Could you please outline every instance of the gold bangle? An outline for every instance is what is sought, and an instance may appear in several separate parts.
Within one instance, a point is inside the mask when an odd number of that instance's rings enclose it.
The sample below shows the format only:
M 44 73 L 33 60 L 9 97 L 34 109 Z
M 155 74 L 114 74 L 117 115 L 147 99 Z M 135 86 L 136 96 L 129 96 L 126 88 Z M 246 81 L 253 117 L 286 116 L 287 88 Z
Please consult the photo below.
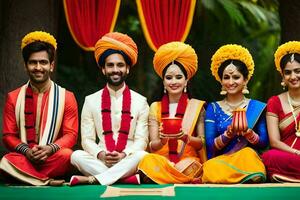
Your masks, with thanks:
M 149 144 L 149 148 L 150 152 L 153 152 L 152 145 L 152 141 L 150 141 Z
M 203 146 L 204 144 L 205 146 L 205 137 L 201 135 L 200 134 L 200 138 Z
M 230 132 L 226 130 L 224 133 L 224 136 L 228 138 L 229 139 L 233 138 L 233 134 L 232 133 L 228 133 Z
M 191 136 L 189 135 L 187 135 L 186 144 L 189 144 L 191 141 Z

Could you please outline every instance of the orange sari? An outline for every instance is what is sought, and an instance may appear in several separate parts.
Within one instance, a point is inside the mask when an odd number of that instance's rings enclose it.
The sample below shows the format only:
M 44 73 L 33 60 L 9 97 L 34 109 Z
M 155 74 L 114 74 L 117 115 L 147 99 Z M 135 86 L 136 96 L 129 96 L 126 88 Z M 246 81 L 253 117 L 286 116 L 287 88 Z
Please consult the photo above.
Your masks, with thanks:
M 139 164 L 138 169 L 140 170 L 152 180 L 159 184 L 166 184 L 171 183 L 175 184 L 182 183 L 188 183 L 192 181 L 194 177 L 187 176 L 175 168 L 175 164 L 169 161 L 168 157 L 169 155 L 168 143 L 158 150 L 153 153 L 148 154 L 143 158 Z M 194 130 L 199 116 L 205 102 L 194 99 L 190 99 L 188 103 L 183 119 L 182 126 L 182 130 L 190 135 L 194 135 Z M 194 147 L 189 145 L 185 145 L 181 140 L 178 140 L 178 146 L 177 150 L 181 156 L 180 157 L 180 161 L 181 161 L 187 158 L 190 158 L 201 163 L 207 160 L 206 155 L 205 144 L 199 153 Z M 150 107 L 149 122 L 151 119 L 156 121 L 158 127 L 161 121 L 161 102 L 154 102 Z

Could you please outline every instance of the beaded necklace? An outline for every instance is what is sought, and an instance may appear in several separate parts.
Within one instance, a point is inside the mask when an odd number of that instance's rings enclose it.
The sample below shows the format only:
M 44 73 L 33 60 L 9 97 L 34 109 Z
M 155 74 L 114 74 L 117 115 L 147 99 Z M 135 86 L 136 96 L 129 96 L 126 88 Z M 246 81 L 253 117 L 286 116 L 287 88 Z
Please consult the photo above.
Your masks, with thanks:
M 294 120 L 295 124 L 295 128 L 296 132 L 295 133 L 297 137 L 300 137 L 299 123 L 298 125 L 297 120 L 295 113 L 294 114 L 294 109 L 291 102 L 291 98 L 289 94 L 289 92 L 287 92 L 288 102 L 290 106 Z

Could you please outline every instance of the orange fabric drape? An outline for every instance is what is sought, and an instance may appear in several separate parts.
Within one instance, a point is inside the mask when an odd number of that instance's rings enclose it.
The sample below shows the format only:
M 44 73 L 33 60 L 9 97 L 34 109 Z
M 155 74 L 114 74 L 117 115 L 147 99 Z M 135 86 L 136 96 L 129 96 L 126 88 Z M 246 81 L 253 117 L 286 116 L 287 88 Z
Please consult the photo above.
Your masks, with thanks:
M 184 42 L 190 30 L 193 18 L 196 2 L 196 0 L 136 0 L 139 15 L 143 30 L 147 41 L 150 48 L 155 51 L 162 45 L 169 42 L 175 41 L 179 41 Z
M 121 0 L 64 0 L 64 6 L 65 14 L 67 21 L 69 29 L 73 38 L 78 45 L 85 50 L 90 51 L 94 51 L 94 46 L 98 39 L 108 32 L 112 32 L 114 28 L 118 14 Z

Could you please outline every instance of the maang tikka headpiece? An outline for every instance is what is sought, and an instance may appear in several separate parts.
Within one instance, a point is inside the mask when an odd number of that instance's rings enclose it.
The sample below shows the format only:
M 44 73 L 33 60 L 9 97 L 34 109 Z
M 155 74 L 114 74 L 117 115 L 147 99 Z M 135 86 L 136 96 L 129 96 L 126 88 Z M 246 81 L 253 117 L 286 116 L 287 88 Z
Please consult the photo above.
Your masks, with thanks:
M 174 59 L 169 67 L 174 66 L 178 66 L 174 63 Z
M 224 68 L 227 69 L 230 74 L 231 74 L 236 70 L 236 66 L 232 63 L 234 62 L 232 60 L 231 63 Z
M 294 62 L 295 58 L 294 57 L 294 53 L 293 53 L 290 58 L 290 62 Z

